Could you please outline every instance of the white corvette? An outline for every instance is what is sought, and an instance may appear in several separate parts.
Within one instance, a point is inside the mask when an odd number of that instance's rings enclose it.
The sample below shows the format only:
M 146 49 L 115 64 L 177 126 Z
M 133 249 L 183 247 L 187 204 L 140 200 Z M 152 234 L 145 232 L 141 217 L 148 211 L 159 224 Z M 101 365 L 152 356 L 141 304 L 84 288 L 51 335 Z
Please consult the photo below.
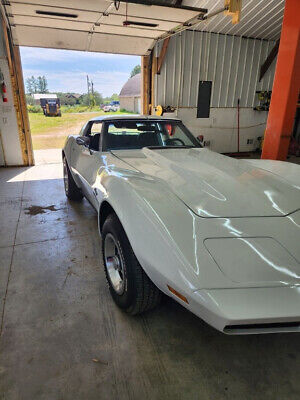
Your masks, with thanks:
M 203 148 L 180 120 L 153 117 L 121 116 L 106 116 L 90 120 L 82 129 L 79 135 L 68 137 L 63 152 L 64 178 L 66 194 L 72 200 L 86 197 L 98 212 L 105 270 L 110 292 L 117 305 L 129 313 L 136 314 L 151 309 L 159 303 L 162 292 L 172 297 L 189 310 L 220 331 L 231 334 L 282 332 L 300 331 L 300 167 L 289 163 L 266 160 L 240 160 L 227 157 Z

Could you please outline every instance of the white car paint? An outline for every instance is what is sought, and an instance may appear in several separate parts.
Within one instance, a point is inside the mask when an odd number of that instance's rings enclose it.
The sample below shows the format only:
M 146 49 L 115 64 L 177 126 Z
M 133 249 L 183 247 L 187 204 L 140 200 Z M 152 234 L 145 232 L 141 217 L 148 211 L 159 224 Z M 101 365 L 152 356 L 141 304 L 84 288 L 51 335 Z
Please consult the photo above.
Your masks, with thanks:
M 92 151 L 76 144 L 75 136 L 70 136 L 65 144 L 64 153 L 75 180 L 101 215 L 101 206 L 107 201 L 118 215 L 140 264 L 153 282 L 165 293 L 220 331 L 233 334 L 300 331 L 300 166 L 287 163 L 267 160 L 240 160 L 227 157 L 205 149 L 161 149 L 121 150 L 109 152 Z M 188 304 L 181 300 L 168 290 L 168 284 L 187 298 Z
M 103 111 L 106 112 L 115 112 L 119 111 L 119 107 L 116 105 L 106 105 L 103 107 Z

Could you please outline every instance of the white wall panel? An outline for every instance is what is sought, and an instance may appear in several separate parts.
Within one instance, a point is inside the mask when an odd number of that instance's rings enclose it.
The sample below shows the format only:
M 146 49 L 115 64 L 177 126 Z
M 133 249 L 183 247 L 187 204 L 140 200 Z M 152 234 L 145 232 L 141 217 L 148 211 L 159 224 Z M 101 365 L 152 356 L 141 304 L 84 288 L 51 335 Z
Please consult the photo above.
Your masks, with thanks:
M 240 98 L 240 151 L 251 151 L 257 147 L 257 137 L 263 136 L 267 116 L 267 112 L 254 111 L 253 108 L 258 102 L 256 90 L 272 90 L 272 86 L 276 62 L 273 63 L 261 82 L 258 82 L 261 64 L 264 62 L 275 43 L 274 41 L 258 40 L 228 35 L 194 31 L 187 31 L 171 38 L 160 75 L 156 75 L 156 83 L 155 104 L 167 105 L 178 107 L 177 114 L 191 130 L 195 136 L 203 134 L 206 140 L 210 140 L 210 148 L 217 151 L 224 152 L 237 151 L 237 103 Z M 196 112 L 199 80 L 212 80 L 211 111 L 210 118 L 196 119 Z M 156 45 L 156 56 L 160 52 L 162 41 Z M 247 144 L 248 139 L 254 140 L 252 144 Z
M 1 95 L 0 100 L 0 123 L 1 139 L 3 147 L 3 152 L 5 156 L 6 165 L 22 165 L 23 161 L 20 144 L 18 131 L 17 118 L 14 106 L 12 88 L 8 66 L 6 58 L 0 56 L 0 68 L 4 76 L 5 81 L 7 88 L 7 93 L 8 103 L 3 103 Z M 2 160 L 2 166 L 4 163 L 4 156 Z
M 211 107 L 235 107 L 239 97 L 241 107 L 252 107 L 257 103 L 255 90 L 271 90 L 276 62 L 274 61 L 269 70 L 261 82 L 258 82 L 260 67 L 276 42 L 257 39 L 257 40 L 228 35 L 194 31 L 186 31 L 180 35 L 172 36 L 161 72 L 156 78 L 158 87 L 157 100 L 158 104 L 177 106 L 179 92 L 179 107 L 196 107 L 199 80 L 209 80 L 213 81 Z M 163 42 L 159 42 L 157 46 L 159 52 Z
M 205 141 L 210 141 L 209 148 L 214 151 L 225 153 L 226 152 L 236 152 L 238 148 L 237 143 L 238 130 L 237 127 L 237 109 L 233 108 L 211 108 L 210 118 L 202 119 L 195 118 L 195 108 L 180 108 L 177 115 L 185 124 L 195 136 L 203 135 Z M 245 152 L 255 150 L 259 145 L 257 138 L 263 136 L 265 128 L 267 113 L 263 112 L 257 112 L 249 108 L 242 108 L 240 111 L 240 151 Z M 173 113 L 168 114 L 164 114 L 164 116 L 174 117 Z M 248 138 L 254 142 L 247 144 Z

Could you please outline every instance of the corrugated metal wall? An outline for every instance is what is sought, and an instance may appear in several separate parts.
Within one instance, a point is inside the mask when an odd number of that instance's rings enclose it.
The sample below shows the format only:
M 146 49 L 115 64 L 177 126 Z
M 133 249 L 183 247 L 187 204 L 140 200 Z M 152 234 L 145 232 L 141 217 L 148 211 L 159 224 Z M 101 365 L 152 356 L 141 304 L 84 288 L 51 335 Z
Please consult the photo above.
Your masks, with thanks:
M 208 80 L 213 81 L 211 101 L 211 107 L 221 108 L 226 107 L 236 107 L 238 97 L 240 99 L 240 107 L 252 107 L 257 103 L 256 90 L 272 90 L 272 86 L 276 62 L 273 63 L 261 82 L 258 82 L 260 66 L 265 60 L 275 43 L 274 41 L 270 41 L 197 31 L 186 31 L 179 35 L 175 35 L 171 38 L 160 76 L 156 74 L 156 104 L 169 105 L 183 107 L 197 107 L 198 84 L 200 80 Z M 156 45 L 156 56 L 161 51 L 162 41 Z

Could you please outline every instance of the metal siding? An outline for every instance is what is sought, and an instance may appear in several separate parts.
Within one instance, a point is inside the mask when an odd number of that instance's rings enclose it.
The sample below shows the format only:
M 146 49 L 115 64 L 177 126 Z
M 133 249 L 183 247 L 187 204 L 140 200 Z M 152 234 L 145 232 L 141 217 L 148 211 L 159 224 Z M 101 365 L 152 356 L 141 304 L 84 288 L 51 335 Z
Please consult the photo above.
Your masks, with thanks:
M 231 17 L 225 15 L 223 12 L 216 16 L 205 21 L 199 23 L 196 28 L 200 30 L 219 33 L 235 35 L 240 35 L 246 37 L 259 38 L 271 40 L 275 40 L 279 38 L 281 29 L 285 0 L 243 0 L 242 2 L 241 21 L 234 26 L 231 21 Z M 209 13 L 213 12 L 224 7 L 224 0 L 197 0 L 193 1 L 189 0 L 184 0 L 182 4 L 207 8 Z
M 157 85 L 157 104 L 177 106 L 179 101 L 179 107 L 197 107 L 198 80 L 212 80 L 212 90 L 211 107 L 235 107 L 239 97 L 241 107 L 253 107 L 256 101 L 256 90 L 271 90 L 276 62 L 274 62 L 261 82 L 258 82 L 260 67 L 276 42 L 257 39 L 257 40 L 235 36 L 195 31 L 187 31 L 171 38 L 163 66 L 160 75 L 156 75 Z M 162 43 L 157 44 L 157 55 L 161 49 Z

